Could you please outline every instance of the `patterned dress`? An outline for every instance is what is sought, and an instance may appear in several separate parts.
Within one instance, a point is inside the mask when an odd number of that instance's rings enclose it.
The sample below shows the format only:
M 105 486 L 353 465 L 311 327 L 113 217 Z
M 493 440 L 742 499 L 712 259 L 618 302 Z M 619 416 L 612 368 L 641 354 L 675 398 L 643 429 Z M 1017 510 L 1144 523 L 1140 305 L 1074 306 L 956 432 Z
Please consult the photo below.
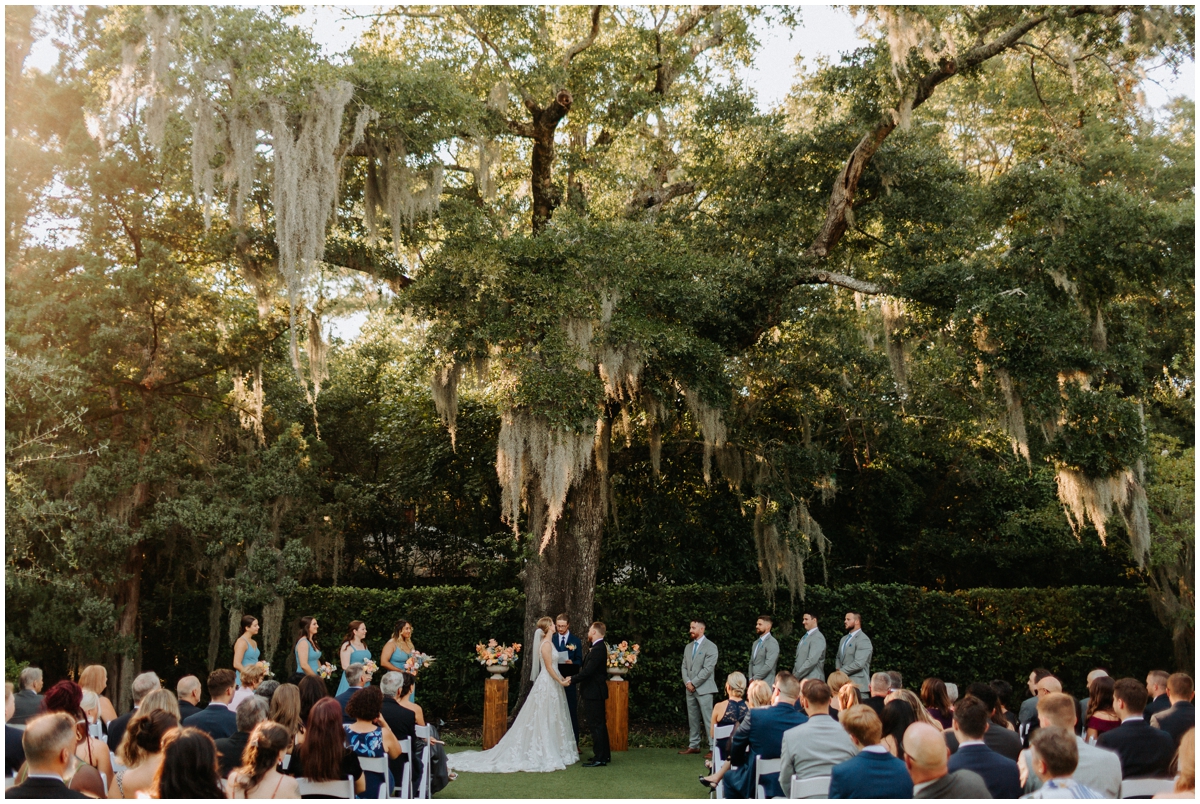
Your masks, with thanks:
M 342 724 L 347 736 L 348 746 L 351 751 L 360 757 L 377 758 L 386 756 L 383 744 L 383 736 L 382 729 L 378 728 L 370 732 L 362 733 L 353 731 L 350 724 Z M 378 797 L 380 787 L 385 781 L 385 775 L 371 771 L 364 771 L 365 791 L 359 797 L 373 800 Z

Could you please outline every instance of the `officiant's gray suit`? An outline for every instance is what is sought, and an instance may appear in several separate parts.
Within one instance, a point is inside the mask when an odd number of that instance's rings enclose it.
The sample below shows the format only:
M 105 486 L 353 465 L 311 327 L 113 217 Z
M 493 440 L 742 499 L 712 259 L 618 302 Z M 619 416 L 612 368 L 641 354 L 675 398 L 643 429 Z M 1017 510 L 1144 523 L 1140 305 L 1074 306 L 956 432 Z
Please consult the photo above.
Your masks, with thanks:
M 779 644 L 773 635 L 769 632 L 754 641 L 751 647 L 751 658 L 748 675 L 748 681 L 763 680 L 773 684 L 780 651 Z
M 837 669 L 845 673 L 860 691 L 865 694 L 869 694 L 870 663 L 873 653 L 873 647 L 871 641 L 863 631 L 860 629 L 843 637 L 839 645 L 836 664 Z
M 797 647 L 793 674 L 798 680 L 810 679 L 825 680 L 824 668 L 826 648 L 826 641 L 824 635 L 816 628 L 802 636 Z
M 691 641 L 684 648 L 682 666 L 682 678 L 685 683 L 689 682 L 695 687 L 694 691 L 685 689 L 686 694 L 690 734 L 689 748 L 699 748 L 710 741 L 710 725 L 714 703 L 713 698 L 718 689 L 714 676 L 718 657 L 718 647 L 704 636 L 701 642 Z

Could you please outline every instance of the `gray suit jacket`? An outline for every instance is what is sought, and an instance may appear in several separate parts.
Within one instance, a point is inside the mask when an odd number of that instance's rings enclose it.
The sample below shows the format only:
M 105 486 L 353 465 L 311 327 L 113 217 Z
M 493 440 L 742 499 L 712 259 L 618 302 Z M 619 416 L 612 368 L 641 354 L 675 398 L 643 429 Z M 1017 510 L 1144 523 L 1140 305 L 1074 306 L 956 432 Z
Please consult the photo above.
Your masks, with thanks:
M 781 767 L 779 781 L 785 796 L 790 796 L 790 787 L 793 775 L 803 779 L 830 774 L 832 767 L 855 756 L 858 752 L 845 729 L 828 715 L 815 715 L 806 722 L 785 732 L 781 744 Z
M 966 769 L 961 769 L 950 773 L 933 782 L 915 794 L 914 799 L 991 799 L 992 797 L 982 778 L 976 772 Z
M 697 694 L 714 694 L 719 690 L 714 677 L 718 656 L 718 647 L 711 641 L 706 636 L 693 657 L 693 642 L 689 642 L 684 648 L 681 674 L 684 682 L 690 682 L 695 686 Z
M 780 652 L 779 645 L 773 634 L 769 633 L 763 638 L 756 639 L 750 649 L 751 658 L 749 667 L 748 682 L 758 679 L 773 683 Z
M 825 681 L 825 675 L 824 669 L 826 648 L 826 640 L 818 628 L 810 633 L 806 632 L 801 638 L 796 650 L 796 657 L 792 675 L 801 680 L 811 678 Z
M 1088 743 L 1076 735 L 1076 743 L 1078 751 L 1078 764 L 1072 776 L 1074 780 L 1107 798 L 1115 799 L 1119 797 L 1122 778 L 1122 771 L 1119 756 L 1114 752 Z M 1033 771 L 1031 753 L 1028 748 L 1021 752 L 1018 766 L 1025 793 L 1030 793 L 1040 788 L 1043 783 Z
M 870 664 L 873 653 L 873 646 L 868 636 L 860 629 L 856 634 L 844 636 L 839 644 L 836 665 L 837 669 L 845 673 L 860 691 L 869 692 Z

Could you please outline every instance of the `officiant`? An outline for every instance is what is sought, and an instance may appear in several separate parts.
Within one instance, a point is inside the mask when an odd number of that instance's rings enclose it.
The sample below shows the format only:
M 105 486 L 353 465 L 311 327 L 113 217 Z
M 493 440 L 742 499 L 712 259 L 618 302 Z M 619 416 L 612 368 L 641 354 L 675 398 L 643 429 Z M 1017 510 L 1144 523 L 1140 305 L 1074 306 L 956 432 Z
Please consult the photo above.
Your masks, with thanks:
M 557 668 L 560 675 L 564 677 L 573 676 L 579 672 L 582 662 L 582 640 L 570 632 L 569 620 L 566 614 L 559 614 L 556 618 L 556 628 L 552 640 L 554 649 L 567 654 L 567 662 L 558 664 Z M 577 691 L 573 684 L 564 688 L 576 744 L 579 739 L 579 727 Z

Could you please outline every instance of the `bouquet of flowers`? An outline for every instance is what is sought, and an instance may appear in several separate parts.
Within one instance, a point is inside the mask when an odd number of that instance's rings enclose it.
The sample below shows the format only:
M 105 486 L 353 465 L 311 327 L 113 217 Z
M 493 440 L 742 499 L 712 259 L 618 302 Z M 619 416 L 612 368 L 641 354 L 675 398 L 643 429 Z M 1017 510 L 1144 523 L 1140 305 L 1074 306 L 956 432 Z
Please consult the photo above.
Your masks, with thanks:
M 519 653 L 522 646 L 518 642 L 511 645 L 501 645 L 494 639 L 490 639 L 486 645 L 479 643 L 476 647 L 477 658 L 479 663 L 486 666 L 512 666 L 516 664 L 519 658 Z
M 332 677 L 333 673 L 335 672 L 335 668 L 333 664 L 326 662 L 319 665 L 319 674 L 322 679 L 327 680 Z
M 363 664 L 364 670 L 365 673 L 373 676 L 379 669 L 377 663 L 371 659 L 367 659 Z
M 611 667 L 632 668 L 637 662 L 640 650 L 640 646 L 636 644 L 630 646 L 627 641 L 622 641 L 617 645 L 608 647 L 607 652 L 607 666 Z
M 414 651 L 406 661 L 404 667 L 404 672 L 416 676 L 422 668 L 434 662 L 434 657 L 418 651 Z
M 268 662 L 260 660 L 254 664 L 263 668 L 263 678 L 269 678 L 273 676 Z

